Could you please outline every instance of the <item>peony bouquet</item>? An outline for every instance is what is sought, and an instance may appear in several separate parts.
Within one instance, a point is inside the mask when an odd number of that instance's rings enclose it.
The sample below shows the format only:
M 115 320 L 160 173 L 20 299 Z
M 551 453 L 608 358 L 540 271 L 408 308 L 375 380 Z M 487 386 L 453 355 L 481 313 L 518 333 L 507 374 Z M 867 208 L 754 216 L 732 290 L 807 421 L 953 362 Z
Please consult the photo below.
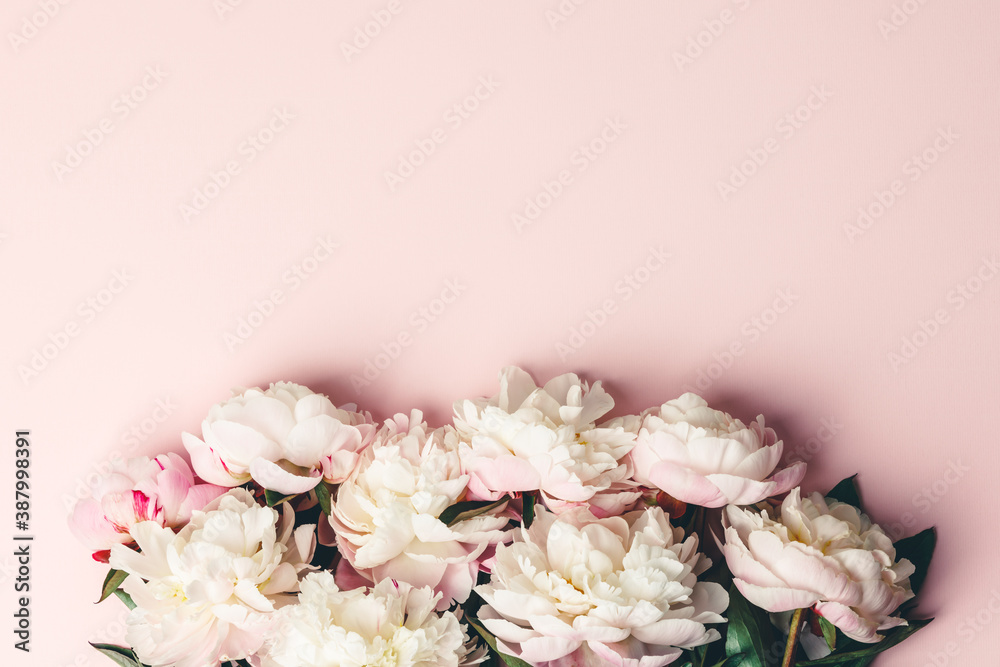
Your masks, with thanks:
M 782 464 L 783 444 L 761 418 L 747 425 L 689 393 L 640 414 L 607 418 L 615 403 L 596 381 L 591 386 L 569 373 L 538 387 L 526 372 L 513 366 L 502 371 L 497 396 L 456 402 L 453 423 L 431 428 L 417 409 L 376 424 L 369 415 L 291 382 L 242 391 L 211 409 L 198 434 L 182 434 L 190 463 L 175 453 L 120 462 L 73 511 L 70 528 L 109 567 L 100 600 L 115 596 L 129 607 L 126 646 L 93 645 L 120 666 L 199 667 L 465 666 L 483 663 L 559 667 L 587 665 L 711 667 L 864 666 L 929 622 L 911 616 L 935 543 L 933 529 L 895 543 L 864 513 L 852 477 L 825 494 L 801 490 L 806 463 Z

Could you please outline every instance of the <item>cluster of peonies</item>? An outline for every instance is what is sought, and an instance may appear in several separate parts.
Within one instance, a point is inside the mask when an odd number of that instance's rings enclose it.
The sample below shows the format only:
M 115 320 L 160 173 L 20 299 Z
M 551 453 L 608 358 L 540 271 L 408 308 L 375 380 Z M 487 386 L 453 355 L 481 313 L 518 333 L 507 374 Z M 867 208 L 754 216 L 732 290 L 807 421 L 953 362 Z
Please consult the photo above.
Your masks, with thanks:
M 897 555 L 891 540 L 857 507 L 799 491 L 806 464 L 781 467 L 783 444 L 760 417 L 748 426 L 690 393 L 636 415 L 608 418 L 615 403 L 597 381 L 591 386 L 569 373 L 538 387 L 524 370 L 503 369 L 496 397 L 456 402 L 453 423 L 432 428 L 417 410 L 377 423 L 351 405 L 335 406 L 327 397 L 290 382 L 241 391 L 210 410 L 198 435 L 182 434 L 190 465 L 176 453 L 121 462 L 72 513 L 71 528 L 100 561 L 111 563 L 103 597 L 114 593 L 131 607 L 125 635 L 130 647 L 106 647 L 120 664 L 191 667 L 233 664 L 285 667 L 474 665 L 497 655 L 506 663 L 542 666 L 603 665 L 658 667 L 700 652 L 728 650 L 740 641 L 723 641 L 731 595 L 739 595 L 781 625 L 781 612 L 805 610 L 854 642 L 876 644 L 882 632 L 908 623 L 896 612 L 910 597 L 914 565 Z M 813 637 L 801 641 L 812 656 L 824 652 Z M 800 628 L 785 629 L 793 646 Z M 799 615 L 805 636 L 813 626 Z M 703 553 L 717 546 L 715 562 Z

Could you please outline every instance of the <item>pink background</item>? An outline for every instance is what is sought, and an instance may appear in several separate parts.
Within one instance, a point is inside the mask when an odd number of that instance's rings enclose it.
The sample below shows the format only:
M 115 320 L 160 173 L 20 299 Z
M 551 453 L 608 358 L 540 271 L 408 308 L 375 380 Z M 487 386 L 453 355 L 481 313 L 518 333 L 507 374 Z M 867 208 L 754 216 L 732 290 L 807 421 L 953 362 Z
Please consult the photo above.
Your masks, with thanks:
M 521 363 L 540 380 L 568 370 L 605 382 L 623 412 L 661 403 L 691 386 L 744 420 L 764 412 L 791 449 L 812 461 L 807 483 L 819 490 L 857 471 L 873 518 L 901 535 L 937 524 L 941 543 L 921 607 L 936 622 L 876 663 L 885 667 L 995 664 L 1000 594 L 994 503 L 998 463 L 995 424 L 1000 364 L 997 269 L 998 87 L 1000 10 L 991 2 L 766 3 L 762 2 L 621 3 L 525 2 L 237 2 L 221 14 L 211 3 L 7 1 L 0 10 L 0 275 L 3 281 L 2 435 L 7 448 L 1 498 L 11 499 L 14 429 L 33 431 L 33 651 L 28 659 L 11 649 L 12 557 L 0 557 L 3 655 L 22 665 L 107 665 L 84 642 L 119 639 L 122 606 L 93 604 L 104 572 L 67 533 L 65 507 L 110 456 L 171 450 L 232 387 L 288 379 L 328 392 L 336 402 L 355 400 L 381 417 L 413 405 L 444 421 L 455 399 L 493 392 L 501 365 Z M 390 187 L 385 178 L 421 144 L 413 173 Z M 374 36 L 348 57 L 343 51 L 367 26 Z M 857 227 L 859 206 L 880 215 Z M 370 385 L 354 391 L 368 363 Z M 329 254 L 316 238 L 339 245 Z

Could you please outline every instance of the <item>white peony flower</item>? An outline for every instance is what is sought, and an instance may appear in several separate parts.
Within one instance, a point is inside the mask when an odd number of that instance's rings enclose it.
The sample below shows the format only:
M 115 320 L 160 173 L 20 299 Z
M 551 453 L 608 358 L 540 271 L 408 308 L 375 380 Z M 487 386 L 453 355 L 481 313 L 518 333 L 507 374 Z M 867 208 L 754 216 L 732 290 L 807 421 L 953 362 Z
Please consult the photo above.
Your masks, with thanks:
M 257 388 L 241 390 L 228 400 L 212 407 L 202 426 L 202 439 L 183 432 L 183 443 L 191 455 L 193 468 L 206 481 L 226 487 L 240 486 L 252 479 L 266 489 L 289 495 L 308 492 L 323 480 L 332 484 L 340 483 L 348 476 L 358 460 L 359 452 L 367 446 L 375 431 L 369 415 L 355 412 L 353 403 L 338 408 L 325 396 L 293 383 L 280 382 L 263 391 Z
M 126 638 L 143 663 L 156 667 L 201 667 L 248 657 L 258 650 L 273 626 L 276 606 L 293 599 L 283 594 L 298 591 L 298 574 L 307 568 L 315 545 L 315 525 L 305 525 L 294 529 L 294 511 L 285 503 L 282 516 L 275 509 L 261 506 L 244 489 L 233 489 L 193 515 L 192 519 L 178 534 L 154 521 L 137 523 L 132 532 L 141 554 L 123 545 L 112 546 L 111 567 L 130 573 L 122 586 L 137 605 L 128 616 Z
M 698 536 L 684 538 L 682 529 L 671 527 L 666 515 L 658 508 L 631 512 L 621 517 L 598 519 L 582 508 L 557 516 L 542 510 L 528 529 L 522 529 L 512 545 L 497 547 L 491 582 L 475 589 L 487 603 L 478 614 L 483 625 L 498 638 L 498 649 L 536 666 L 555 667 L 612 664 L 628 667 L 657 667 L 671 663 L 681 655 L 681 649 L 705 644 L 721 637 L 716 629 L 707 629 L 704 624 L 725 622 L 721 615 L 728 605 L 728 594 L 719 584 L 697 581 L 697 576 L 711 565 L 709 560 L 697 551 Z
M 298 604 L 285 607 L 277 614 L 282 622 L 273 642 L 261 653 L 262 667 L 458 667 L 481 659 L 481 652 L 471 652 L 472 644 L 457 616 L 451 612 L 436 613 L 435 608 L 441 596 L 428 588 L 415 588 L 406 583 L 383 580 L 371 589 L 339 590 L 331 573 L 324 571 L 308 575 L 302 582 Z
M 487 549 L 504 537 L 504 530 L 512 517 L 502 506 L 449 527 L 438 518 L 446 508 L 464 499 L 469 476 L 462 474 L 455 435 L 449 428 L 429 430 L 420 411 L 414 410 L 409 417 L 398 414 L 379 431 L 372 446 L 363 453 L 357 469 L 339 488 L 329 521 L 336 535 L 338 548 L 351 566 L 371 582 L 393 579 L 419 587 L 428 586 L 443 594 L 440 604 L 443 609 L 453 601 L 465 602 L 480 570 L 480 561 Z
M 749 426 L 723 412 L 710 408 L 703 398 L 687 392 L 646 415 L 631 455 L 635 480 L 645 486 L 655 487 L 686 503 L 714 508 L 728 504 L 749 505 L 786 492 L 800 483 L 807 466 L 802 461 L 774 473 L 781 459 L 783 445 L 772 429 L 765 427 L 762 415 Z
M 500 372 L 500 392 L 494 398 L 460 401 L 455 404 L 455 425 L 464 442 L 462 449 L 463 464 L 470 475 L 470 489 L 478 498 L 497 499 L 506 494 L 539 490 L 550 509 L 559 512 L 585 505 L 601 516 L 616 515 L 631 508 L 641 495 L 630 481 L 631 469 L 627 456 L 637 435 L 623 426 L 621 421 L 599 427 L 595 422 L 613 408 L 614 402 L 597 381 L 590 387 L 574 374 L 560 375 L 539 388 L 527 373 L 517 367 L 507 367 Z
M 827 503 L 819 493 L 803 499 L 797 487 L 784 499 L 777 519 L 729 505 L 723 551 L 737 587 L 751 603 L 770 612 L 780 612 L 810 607 L 856 641 L 871 643 L 881 640 L 876 631 L 907 624 L 903 618 L 891 616 L 901 604 L 913 597 L 909 581 L 915 567 L 905 559 L 897 560 L 892 542 L 877 525 L 853 506 L 834 501 Z

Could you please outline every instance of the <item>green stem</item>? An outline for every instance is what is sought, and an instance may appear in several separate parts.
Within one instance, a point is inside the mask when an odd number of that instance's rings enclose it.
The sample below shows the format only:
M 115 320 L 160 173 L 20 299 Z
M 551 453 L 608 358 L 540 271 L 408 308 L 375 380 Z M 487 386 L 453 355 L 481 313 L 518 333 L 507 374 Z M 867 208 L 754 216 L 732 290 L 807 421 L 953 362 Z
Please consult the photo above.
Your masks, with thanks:
M 794 667 L 794 657 L 796 652 L 798 640 L 802 624 L 805 609 L 796 609 L 791 618 L 789 633 L 782 662 L 780 667 Z

